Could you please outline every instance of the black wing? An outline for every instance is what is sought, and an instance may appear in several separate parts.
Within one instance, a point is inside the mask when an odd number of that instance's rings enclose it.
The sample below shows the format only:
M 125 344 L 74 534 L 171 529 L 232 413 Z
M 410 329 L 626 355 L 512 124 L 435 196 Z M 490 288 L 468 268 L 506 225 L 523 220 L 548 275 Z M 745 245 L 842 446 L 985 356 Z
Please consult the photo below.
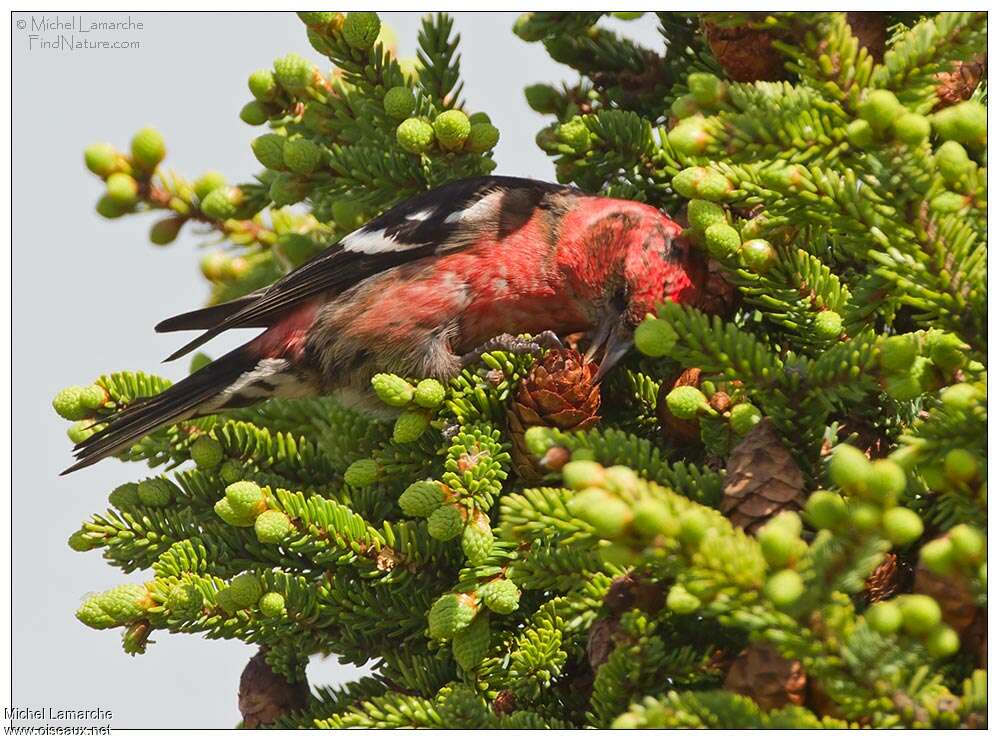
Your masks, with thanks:
M 322 252 L 266 289 L 227 303 L 180 315 L 163 321 L 155 328 L 161 332 L 197 328 L 208 330 L 167 358 L 173 360 L 188 353 L 224 331 L 232 328 L 267 326 L 305 300 L 324 293 L 339 293 L 380 272 L 423 257 L 465 247 L 482 233 L 483 225 L 492 225 L 496 230 L 512 231 L 527 221 L 538 207 L 544 207 L 549 195 L 577 193 L 570 187 L 522 178 L 496 176 L 456 181 L 414 197 L 394 207 Z

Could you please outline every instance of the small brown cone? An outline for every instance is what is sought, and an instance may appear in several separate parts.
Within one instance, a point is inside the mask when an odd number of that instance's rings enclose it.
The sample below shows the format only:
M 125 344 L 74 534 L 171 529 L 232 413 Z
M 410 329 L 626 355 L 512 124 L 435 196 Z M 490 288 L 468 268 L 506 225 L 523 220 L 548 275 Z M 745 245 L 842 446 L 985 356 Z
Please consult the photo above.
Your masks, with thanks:
M 516 709 L 516 700 L 512 691 L 508 690 L 500 690 L 494 699 L 491 706 L 493 713 L 499 716 L 506 715 L 512 712 Z
M 529 481 L 538 479 L 544 471 L 526 448 L 524 433 L 532 426 L 554 427 L 564 431 L 587 430 L 599 421 L 600 387 L 593 381 L 598 367 L 595 362 L 587 362 L 576 349 L 550 350 L 531 370 L 521 383 L 508 408 L 507 418 L 510 435 L 513 445 L 512 455 L 515 469 L 522 478 Z
M 869 604 L 890 599 L 902 590 L 905 582 L 910 580 L 912 568 L 906 564 L 894 552 L 889 552 L 865 581 L 863 596 Z
M 706 20 L 704 24 L 704 31 L 708 44 L 719 63 L 730 78 L 738 82 L 770 81 L 782 79 L 785 75 L 783 55 L 772 47 L 773 36 L 765 30 L 753 28 L 750 24 L 730 25 Z
M 665 379 L 660 388 L 657 401 L 657 416 L 660 423 L 663 439 L 668 443 L 676 447 L 682 447 L 697 445 L 701 442 L 699 422 L 695 419 L 691 420 L 679 419 L 670 412 L 666 399 L 670 391 L 680 386 L 700 386 L 700 368 L 689 368 L 684 370 L 672 379 Z
M 717 315 L 723 318 L 730 318 L 739 304 L 739 295 L 735 287 L 725 279 L 721 264 L 715 260 L 709 260 L 707 266 L 705 279 L 694 305 L 695 307 L 708 314 Z
M 965 61 L 956 61 L 951 71 L 937 74 L 938 85 L 936 91 L 938 101 L 933 110 L 937 110 L 954 105 L 970 98 L 980 82 L 987 68 L 987 59 L 985 55 L 979 55 L 973 59 Z
M 721 510 L 736 525 L 752 534 L 771 517 L 785 510 L 799 511 L 803 506 L 805 498 L 803 474 L 781 441 L 769 419 L 763 419 L 731 450 L 727 463 L 727 471 Z
M 750 646 L 741 652 L 732 663 L 724 682 L 724 689 L 746 696 L 755 701 L 760 708 L 767 711 L 782 707 L 789 704 L 804 705 L 807 689 L 807 678 L 799 661 L 785 659 L 767 644 L 758 644 Z
M 248 663 L 241 675 L 238 696 L 238 706 L 243 718 L 243 728 L 253 729 L 273 723 L 279 717 L 289 712 L 306 706 L 309 692 L 307 686 L 303 683 L 292 685 L 272 670 L 265 660 L 265 652 L 262 648 Z

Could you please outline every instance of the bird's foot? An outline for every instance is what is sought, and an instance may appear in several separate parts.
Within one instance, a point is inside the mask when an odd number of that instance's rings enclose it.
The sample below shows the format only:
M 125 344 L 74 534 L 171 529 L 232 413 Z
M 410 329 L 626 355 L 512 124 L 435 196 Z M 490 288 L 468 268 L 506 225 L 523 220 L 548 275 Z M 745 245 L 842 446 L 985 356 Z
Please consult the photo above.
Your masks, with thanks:
M 555 333 L 549 329 L 529 338 L 518 337 L 511 334 L 502 334 L 487 341 L 472 351 L 461 356 L 461 363 L 463 368 L 480 362 L 482 354 L 498 350 L 520 354 L 527 353 L 535 355 L 541 355 L 547 350 L 564 350 L 564 345 Z

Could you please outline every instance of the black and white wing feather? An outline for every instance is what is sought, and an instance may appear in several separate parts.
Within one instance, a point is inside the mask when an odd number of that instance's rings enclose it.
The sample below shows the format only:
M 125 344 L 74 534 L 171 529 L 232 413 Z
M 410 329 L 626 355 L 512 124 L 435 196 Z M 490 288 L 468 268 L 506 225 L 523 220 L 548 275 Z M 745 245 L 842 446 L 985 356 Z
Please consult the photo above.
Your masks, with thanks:
M 394 207 L 342 239 L 267 288 L 227 303 L 186 313 L 163 321 L 155 329 L 160 332 L 194 329 L 208 330 L 167 358 L 172 360 L 183 356 L 229 328 L 268 327 L 303 302 L 319 295 L 336 295 L 381 272 L 424 257 L 466 247 L 493 229 L 501 236 L 517 229 L 527 221 L 537 208 L 554 207 L 551 196 L 578 193 L 569 187 L 521 178 L 496 176 L 456 181 L 414 197 Z

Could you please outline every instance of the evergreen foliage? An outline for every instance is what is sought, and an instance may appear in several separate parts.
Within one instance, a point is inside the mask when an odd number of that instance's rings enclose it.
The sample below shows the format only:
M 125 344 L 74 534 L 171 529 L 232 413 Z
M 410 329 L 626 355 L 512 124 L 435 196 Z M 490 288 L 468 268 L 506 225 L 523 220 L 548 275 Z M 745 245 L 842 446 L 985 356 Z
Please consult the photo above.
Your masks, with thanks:
M 528 103 L 554 119 L 537 137 L 559 180 L 589 191 L 648 202 L 675 215 L 707 262 L 705 292 L 728 295 L 725 311 L 666 303 L 639 328 L 638 347 L 605 382 L 601 424 L 583 432 L 532 427 L 523 438 L 541 477 L 531 482 L 513 467 L 509 407 L 537 358 L 494 351 L 447 384 L 380 374 L 371 381 L 381 400 L 401 414 L 394 424 L 367 418 L 326 398 L 277 402 L 182 423 L 153 433 L 120 456 L 163 471 L 118 487 L 68 541 L 76 551 L 94 550 L 134 579 L 85 601 L 76 616 L 90 627 L 124 629 L 124 649 L 135 655 L 165 632 L 258 644 L 271 670 L 292 686 L 304 679 L 310 655 L 335 654 L 345 663 L 377 661 L 373 676 L 339 688 L 315 687 L 306 702 L 267 722 L 278 727 L 345 728 L 812 728 L 983 727 L 985 722 L 984 613 L 986 589 L 986 189 L 984 77 L 969 101 L 945 106 L 940 77 L 985 51 L 984 13 L 901 14 L 883 20 L 889 41 L 882 51 L 859 42 L 845 13 L 659 14 L 660 50 L 645 49 L 602 26 L 603 13 L 544 13 L 521 16 L 513 31 L 579 74 L 578 82 L 558 89 L 540 82 L 526 89 Z M 263 287 L 400 200 L 453 179 L 489 173 L 498 133 L 483 113 L 467 111 L 462 101 L 457 33 L 443 13 L 423 20 L 416 60 L 398 60 L 376 13 L 300 13 L 310 44 L 335 66 L 329 75 L 294 53 L 251 75 L 242 121 L 267 129 L 251 142 L 262 171 L 235 186 L 213 171 L 191 181 L 162 167 L 166 147 L 155 130 L 139 131 L 128 154 L 104 144 L 87 148 L 86 165 L 107 184 L 96 209 L 109 218 L 155 210 L 151 241 L 166 245 L 189 223 L 210 229 L 226 244 L 201 260 L 214 303 Z M 53 403 L 78 441 L 122 405 L 165 389 L 169 381 L 141 372 L 118 372 L 61 392 Z M 725 30 L 768 41 L 779 79 L 745 82 L 713 38 Z M 733 669 L 753 646 L 771 650 L 779 700 L 739 685 Z M 890 598 L 876 598 L 872 586 L 888 555 L 916 569 L 915 585 L 900 577 Z M 930 575 L 942 576 L 969 595 L 964 603 L 932 591 Z M 766 428 L 785 457 L 752 458 Z M 760 500 L 739 492 L 747 476 L 764 482 Z M 794 495 L 754 510 L 778 484 Z M 797 693 L 785 665 L 807 677 L 807 693 Z M 676 378 L 692 368 L 700 371 L 692 385 Z

